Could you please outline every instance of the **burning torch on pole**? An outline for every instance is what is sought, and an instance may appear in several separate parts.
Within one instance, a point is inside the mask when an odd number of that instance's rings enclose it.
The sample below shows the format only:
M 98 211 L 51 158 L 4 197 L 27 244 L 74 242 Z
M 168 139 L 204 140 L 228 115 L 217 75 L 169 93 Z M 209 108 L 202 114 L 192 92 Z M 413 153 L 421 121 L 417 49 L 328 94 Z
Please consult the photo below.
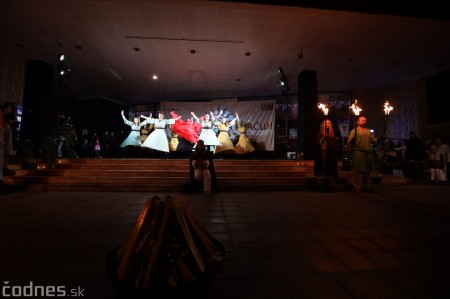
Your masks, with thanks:
M 328 116 L 329 109 L 326 106 L 326 104 L 319 103 L 318 106 L 319 109 L 322 110 L 323 113 L 326 119 L 326 116 Z
M 355 132 L 356 132 L 357 122 L 358 116 L 360 115 L 360 111 L 362 111 L 362 110 L 357 104 L 358 100 L 356 98 L 354 102 L 350 107 L 350 108 L 353 112 L 355 116 Z M 356 139 L 356 134 L 355 135 L 355 136 L 352 141 L 354 145 L 354 143 Z
M 356 98 L 354 102 L 350 107 L 350 110 L 351 108 L 353 112 L 356 117 L 359 116 L 360 112 L 361 111 L 363 110 L 359 107 L 358 107 L 357 103 L 358 101 Z
M 383 108 L 385 116 L 384 131 L 384 136 L 382 137 L 386 137 L 387 126 L 388 118 L 390 113 L 394 108 L 389 103 L 389 101 L 385 101 L 384 106 L 384 110 Z
M 355 116 L 355 124 L 357 121 L 357 119 L 360 114 L 360 110 L 361 112 L 362 110 L 357 104 L 358 100 L 356 98 L 354 102 L 350 107 L 350 108 L 353 112 Z

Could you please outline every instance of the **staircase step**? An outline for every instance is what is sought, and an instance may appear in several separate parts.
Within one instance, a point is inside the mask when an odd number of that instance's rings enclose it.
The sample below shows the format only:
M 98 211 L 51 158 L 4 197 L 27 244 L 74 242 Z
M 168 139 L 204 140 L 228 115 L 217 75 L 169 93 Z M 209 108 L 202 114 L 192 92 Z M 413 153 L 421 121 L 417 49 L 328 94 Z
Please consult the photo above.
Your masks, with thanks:
M 14 169 L 15 175 L 4 177 L 4 184 L 11 186 L 24 186 L 27 190 L 82 191 L 102 191 L 127 192 L 144 191 L 181 191 L 190 183 L 188 159 L 87 159 L 83 158 L 69 159 L 56 159 L 48 164 L 36 163 L 35 169 Z M 216 189 L 228 190 L 233 187 L 242 190 L 308 190 L 316 187 L 317 181 L 313 173 L 313 161 L 303 160 L 262 160 L 220 159 L 214 161 L 216 176 Z M 335 186 L 347 186 L 351 173 L 339 171 L 340 176 L 335 182 Z

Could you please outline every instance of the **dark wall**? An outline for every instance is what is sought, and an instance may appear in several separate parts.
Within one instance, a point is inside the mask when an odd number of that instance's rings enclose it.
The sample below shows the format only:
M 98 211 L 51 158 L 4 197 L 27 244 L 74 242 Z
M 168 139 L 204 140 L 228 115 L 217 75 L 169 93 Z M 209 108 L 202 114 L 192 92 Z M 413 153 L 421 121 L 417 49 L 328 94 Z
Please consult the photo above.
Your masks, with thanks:
M 428 78 L 426 83 L 427 89 L 427 101 L 428 119 L 428 123 L 431 124 L 445 122 L 450 121 L 450 70 L 445 72 Z
M 120 114 L 121 110 L 125 110 L 125 115 L 127 115 L 126 106 L 103 98 L 92 98 L 92 99 L 76 101 L 64 104 L 61 111 L 65 116 L 71 118 L 71 122 L 74 126 L 78 134 L 81 134 L 81 129 L 87 129 L 89 134 L 96 133 L 101 134 L 106 131 L 113 132 L 118 135 L 122 129 L 129 133 L 129 127 L 125 125 Z

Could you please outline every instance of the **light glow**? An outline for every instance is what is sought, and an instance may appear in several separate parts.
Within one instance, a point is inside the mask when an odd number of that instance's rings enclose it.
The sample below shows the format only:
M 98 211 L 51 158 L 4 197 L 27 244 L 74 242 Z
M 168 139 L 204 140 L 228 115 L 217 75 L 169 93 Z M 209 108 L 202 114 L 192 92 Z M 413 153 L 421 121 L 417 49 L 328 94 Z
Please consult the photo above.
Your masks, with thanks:
M 350 106 L 350 110 L 351 108 L 352 110 L 355 115 L 355 116 L 359 116 L 360 112 L 361 111 L 363 110 L 359 107 L 358 107 L 357 103 L 357 99 L 355 99 L 354 103 Z
M 324 115 L 328 115 L 329 110 L 326 106 L 326 104 L 319 103 L 318 106 L 318 108 L 322 110 L 324 114 Z
M 389 104 L 389 101 L 386 101 L 384 104 L 384 112 L 386 116 L 390 114 L 390 110 L 391 111 L 395 108 Z

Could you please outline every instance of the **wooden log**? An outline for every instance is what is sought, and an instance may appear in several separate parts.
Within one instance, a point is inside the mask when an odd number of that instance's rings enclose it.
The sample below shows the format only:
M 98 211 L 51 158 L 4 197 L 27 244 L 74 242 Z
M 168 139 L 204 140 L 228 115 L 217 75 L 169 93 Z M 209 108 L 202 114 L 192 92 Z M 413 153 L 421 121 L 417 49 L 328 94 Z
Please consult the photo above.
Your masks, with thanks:
M 166 198 L 165 203 L 165 207 L 162 211 L 163 215 L 162 220 L 158 233 L 154 234 L 153 238 L 152 253 L 150 257 L 147 265 L 145 271 L 142 281 L 142 287 L 148 289 L 156 286 L 156 282 L 162 272 L 158 273 L 159 267 L 161 263 L 166 261 L 165 257 L 166 253 L 165 249 L 168 243 L 167 240 L 170 236 L 170 231 L 173 224 L 173 211 L 172 207 L 173 203 L 171 199 Z
M 155 198 L 148 198 L 139 216 L 135 225 L 134 226 L 130 236 L 123 248 L 123 252 L 121 260 L 120 260 L 116 276 L 119 281 L 124 281 L 128 275 L 133 258 L 134 252 L 137 242 L 140 233 L 144 222 Z
M 176 264 L 180 278 L 181 280 L 181 278 L 186 282 L 190 283 L 196 281 L 196 279 L 192 273 L 189 268 L 183 260 L 183 259 L 179 258 Z
M 141 259 L 137 269 L 134 270 L 137 272 L 135 284 L 136 287 L 142 287 L 144 279 L 145 274 L 147 270 L 148 264 L 150 260 L 154 250 L 153 246 L 157 237 L 158 232 L 161 226 L 161 223 L 164 215 L 164 211 L 166 204 L 160 200 L 154 203 L 155 208 L 156 206 L 151 223 L 146 227 L 147 235 L 140 241 L 139 247 L 141 250 Z
M 218 261 L 222 260 L 223 258 L 221 253 L 211 239 L 204 231 L 200 226 L 191 213 L 187 209 L 187 208 L 182 205 L 181 206 L 184 214 L 190 226 L 192 227 L 193 231 L 201 243 L 209 255 L 213 260 Z
M 170 274 L 167 280 L 169 286 L 172 287 L 177 287 L 178 285 L 178 284 L 175 278 L 173 278 Z
M 173 205 L 172 207 L 185 238 L 187 242 L 189 248 L 200 271 L 202 273 L 206 272 L 206 267 L 203 258 L 194 241 L 191 234 L 179 201 L 177 199 L 173 199 Z

